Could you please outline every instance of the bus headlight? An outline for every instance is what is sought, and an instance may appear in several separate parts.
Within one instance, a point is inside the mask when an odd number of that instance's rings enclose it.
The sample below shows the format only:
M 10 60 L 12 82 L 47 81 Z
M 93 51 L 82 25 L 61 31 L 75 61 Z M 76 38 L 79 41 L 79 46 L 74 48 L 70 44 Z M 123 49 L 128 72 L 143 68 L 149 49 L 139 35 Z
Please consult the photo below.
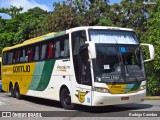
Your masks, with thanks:
M 142 87 L 141 85 L 139 89 L 142 90 L 146 89 L 146 85 L 142 85 Z
M 95 91 L 103 93 L 110 93 L 108 89 L 106 88 L 95 87 L 94 90 Z

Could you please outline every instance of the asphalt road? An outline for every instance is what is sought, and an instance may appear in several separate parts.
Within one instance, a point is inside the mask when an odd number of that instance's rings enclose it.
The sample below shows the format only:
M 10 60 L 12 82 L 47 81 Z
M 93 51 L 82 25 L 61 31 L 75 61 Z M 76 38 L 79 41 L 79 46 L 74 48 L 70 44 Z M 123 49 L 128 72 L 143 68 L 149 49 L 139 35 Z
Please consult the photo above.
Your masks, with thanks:
M 92 107 L 77 105 L 75 110 L 69 111 L 71 110 L 64 110 L 59 102 L 51 100 L 48 100 L 40 98 L 24 96 L 22 100 L 18 100 L 15 98 L 10 97 L 10 93 L 0 92 L 0 116 L 4 116 L 2 117 L 4 118 L 0 117 L 0 118 L 4 119 L 8 120 L 9 118 L 5 116 L 11 115 L 13 117 L 9 119 L 16 119 L 14 120 L 21 119 L 18 117 L 23 117 L 23 119 L 29 119 L 26 117 L 30 117 L 31 120 L 33 117 L 39 117 L 34 119 L 40 120 L 41 119 L 43 120 L 54 119 L 50 117 L 53 117 L 59 120 L 61 119 L 66 120 L 74 119 L 75 120 L 79 120 L 88 119 L 88 117 L 95 120 L 99 120 L 110 119 L 108 120 L 119 119 L 125 120 L 134 119 L 140 119 L 138 120 L 148 119 L 152 120 L 153 119 L 157 120 L 160 119 L 160 100 L 146 100 L 143 102 L 135 104 L 118 105 L 101 107 Z

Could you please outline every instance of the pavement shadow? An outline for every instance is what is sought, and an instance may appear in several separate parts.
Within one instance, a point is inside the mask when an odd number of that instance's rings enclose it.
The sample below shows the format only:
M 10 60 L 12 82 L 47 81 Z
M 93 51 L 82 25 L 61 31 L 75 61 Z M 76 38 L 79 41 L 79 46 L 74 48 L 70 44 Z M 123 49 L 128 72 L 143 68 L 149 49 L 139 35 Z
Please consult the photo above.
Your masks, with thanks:
M 125 111 L 138 110 L 136 111 L 143 109 L 145 112 L 145 108 L 146 109 L 153 107 L 153 105 L 147 104 L 142 104 L 138 103 L 140 104 L 129 104 L 117 105 L 113 105 L 98 107 L 94 107 L 86 106 L 78 105 L 76 106 L 76 110 L 81 111 L 83 111 L 91 113 L 101 113 L 112 112 L 116 112 Z
M 131 104 L 115 105 L 103 106 L 97 107 L 93 107 L 80 105 L 76 105 L 76 106 L 75 110 L 84 112 L 93 113 L 99 113 L 114 112 L 124 111 L 139 110 L 143 109 L 144 110 L 152 107 L 154 107 L 150 104 L 136 103 L 138 104 Z M 47 106 L 51 107 L 51 106 L 55 107 L 62 108 L 61 103 L 57 101 L 51 100 L 40 98 L 28 96 L 23 96 L 23 100 L 25 100 L 33 103 Z
M 61 104 L 60 103 L 60 102 L 52 100 L 41 98 L 29 96 L 23 96 L 22 99 L 23 100 L 37 104 L 46 106 L 50 107 L 54 106 L 52 107 L 62 108 Z

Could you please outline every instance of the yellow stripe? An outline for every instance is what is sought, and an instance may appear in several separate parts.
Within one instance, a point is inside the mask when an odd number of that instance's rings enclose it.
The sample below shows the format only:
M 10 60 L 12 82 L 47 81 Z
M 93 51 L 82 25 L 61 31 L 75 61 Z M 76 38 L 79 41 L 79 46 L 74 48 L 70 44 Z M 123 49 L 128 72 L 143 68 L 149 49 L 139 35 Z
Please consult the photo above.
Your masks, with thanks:
M 122 90 L 124 90 L 126 86 L 126 84 L 122 84 L 118 85 L 107 85 L 109 89 L 112 94 L 122 94 L 123 93 Z

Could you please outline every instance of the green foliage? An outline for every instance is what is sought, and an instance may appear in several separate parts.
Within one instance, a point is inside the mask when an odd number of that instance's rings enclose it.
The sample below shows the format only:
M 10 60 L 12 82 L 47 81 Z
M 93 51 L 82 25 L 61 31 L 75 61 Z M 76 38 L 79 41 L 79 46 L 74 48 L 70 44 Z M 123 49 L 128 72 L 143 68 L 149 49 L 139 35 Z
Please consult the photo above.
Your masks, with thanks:
M 160 41 L 159 43 L 160 37 L 160 8 L 159 3 L 160 5 L 160 0 L 157 0 L 157 4 L 155 6 L 154 4 L 154 9 L 151 10 L 149 14 L 150 14 L 150 18 L 148 18 L 147 23 L 148 30 L 144 35 L 143 39 L 145 39 L 142 41 L 147 41 L 145 42 L 150 43 L 154 45 L 155 51 L 155 60 L 149 64 L 146 64 L 146 68 L 148 76 L 148 94 L 153 95 L 155 95 L 160 94 L 160 86 L 159 88 L 160 84 Z
M 109 0 L 69 0 L 53 4 L 54 10 L 50 12 L 45 11 L 40 8 L 36 7 L 32 9 L 29 9 L 26 13 L 22 13 L 23 7 L 18 8 L 12 5 L 10 8 L 0 8 L 0 12 L 9 14 L 13 18 L 9 20 L 6 20 L 0 17 L 0 51 L 5 47 L 17 44 L 22 42 L 25 40 L 51 32 L 55 32 L 65 30 L 73 27 L 82 26 L 90 26 L 94 25 L 103 26 L 114 26 L 132 28 L 135 30 L 141 42 L 146 43 L 150 43 L 154 45 L 156 54 L 154 62 L 146 63 L 147 79 L 148 79 L 147 88 L 148 94 L 154 95 L 159 94 L 160 89 L 159 84 L 160 86 L 160 44 L 159 39 L 160 41 L 160 0 L 156 0 L 156 4 L 143 4 L 143 0 L 135 0 L 131 2 L 130 0 L 124 0 L 119 4 L 112 4 L 114 5 L 109 4 Z

